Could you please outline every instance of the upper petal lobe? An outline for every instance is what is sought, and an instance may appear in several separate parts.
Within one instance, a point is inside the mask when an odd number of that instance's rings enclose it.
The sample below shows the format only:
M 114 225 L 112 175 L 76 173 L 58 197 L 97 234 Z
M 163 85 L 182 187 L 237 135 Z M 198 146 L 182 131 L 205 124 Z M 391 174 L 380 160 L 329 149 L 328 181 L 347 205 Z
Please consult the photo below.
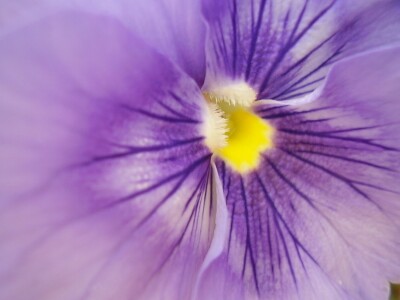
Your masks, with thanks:
M 206 52 L 207 58 L 207 75 L 204 89 L 213 88 L 213 85 L 235 80 L 243 80 L 252 85 L 258 92 L 258 99 L 270 99 L 283 100 L 300 97 L 311 92 L 322 83 L 332 64 L 343 58 L 356 53 L 399 41 L 399 3 L 395 1 L 349 1 L 335 0 L 323 1 L 315 0 L 288 1 L 248 0 L 213 1 L 203 0 L 203 11 L 209 27 Z
M 130 29 L 135 34 L 141 37 L 150 46 L 164 55 L 200 84 L 204 82 L 205 70 L 205 54 L 204 50 L 205 34 L 205 27 L 200 10 L 200 0 L 174 0 L 170 1 L 162 0 L 137 1 L 125 0 L 109 0 L 105 1 L 83 0 L 63 0 L 59 1 L 37 0 L 33 1 L 19 0 L 0 4 L 0 36 L 30 23 L 47 15 L 51 15 L 57 12 L 73 9 L 79 11 L 91 12 L 99 15 L 115 17 Z

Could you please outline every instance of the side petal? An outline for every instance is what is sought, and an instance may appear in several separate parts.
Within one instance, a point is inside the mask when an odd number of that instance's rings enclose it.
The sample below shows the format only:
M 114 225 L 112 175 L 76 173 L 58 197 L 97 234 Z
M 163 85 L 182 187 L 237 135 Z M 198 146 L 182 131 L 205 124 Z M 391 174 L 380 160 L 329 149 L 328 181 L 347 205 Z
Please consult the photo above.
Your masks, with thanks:
M 0 142 L 0 208 L 0 299 L 7 299 L 182 299 L 188 298 L 197 279 L 197 273 L 208 250 L 214 225 L 214 188 L 211 184 L 214 175 L 210 169 L 210 154 L 204 145 L 200 131 L 202 111 L 200 93 L 195 82 L 189 78 L 114 19 L 79 13 L 62 13 L 40 21 L 5 37 L 0 43 Z
M 204 89 L 213 89 L 213 85 L 222 85 L 225 81 L 244 80 L 258 91 L 258 99 L 270 99 L 283 100 L 300 97 L 311 92 L 320 85 L 333 63 L 347 56 L 379 46 L 400 41 L 400 23 L 399 18 L 400 6 L 397 1 L 353 1 L 331 0 L 327 1 L 309 0 L 291 1 L 269 0 L 239 0 L 219 1 L 203 0 L 203 11 L 209 26 L 209 33 L 207 39 L 207 77 Z
M 58 1 L 38 0 L 32 1 L 28 0 L 18 0 L 0 4 L 0 36 L 22 25 L 46 15 L 52 14 L 57 11 L 68 9 L 74 9 L 117 18 L 152 47 L 167 57 L 182 68 L 187 74 L 196 80 L 198 84 L 203 84 L 205 73 L 205 25 L 201 16 L 200 1 L 196 0 L 151 0 L 147 1 L 113 0 L 100 1 L 90 0 L 62 0 Z
M 200 290 L 204 293 L 200 299 L 372 299 L 388 299 L 390 290 L 389 281 L 400 282 L 400 119 L 398 113 L 400 109 L 400 47 L 385 49 L 344 60 L 333 68 L 322 91 L 314 102 L 297 107 L 280 105 L 259 107 L 257 112 L 276 127 L 275 148 L 264 154 L 262 164 L 258 170 L 245 176 L 238 176 L 219 161 L 219 170 L 226 194 L 230 223 L 230 232 L 226 239 L 225 253 L 212 264 L 204 276 Z

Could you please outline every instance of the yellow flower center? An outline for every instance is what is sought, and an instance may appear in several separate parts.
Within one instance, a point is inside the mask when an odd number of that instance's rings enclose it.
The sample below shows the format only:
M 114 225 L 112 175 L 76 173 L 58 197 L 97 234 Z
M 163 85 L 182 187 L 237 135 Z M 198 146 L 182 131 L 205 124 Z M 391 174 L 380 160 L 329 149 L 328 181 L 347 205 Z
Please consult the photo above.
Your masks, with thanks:
M 256 97 L 255 93 L 247 84 L 239 83 L 221 89 L 204 92 L 204 94 L 207 104 L 207 116 L 205 119 L 205 131 L 206 143 L 213 153 L 221 158 L 232 168 L 240 173 L 246 173 L 257 168 L 260 162 L 261 153 L 272 147 L 274 142 L 272 140 L 274 131 L 273 127 L 253 112 L 252 107 Z

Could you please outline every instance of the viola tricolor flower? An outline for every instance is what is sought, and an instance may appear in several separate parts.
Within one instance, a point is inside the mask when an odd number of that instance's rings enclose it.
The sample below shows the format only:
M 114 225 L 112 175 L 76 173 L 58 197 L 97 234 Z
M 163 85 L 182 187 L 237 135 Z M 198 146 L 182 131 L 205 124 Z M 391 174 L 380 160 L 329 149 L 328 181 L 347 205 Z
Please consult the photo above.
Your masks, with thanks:
M 398 0 L 193 0 L 49 1 L 0 3 L 0 209 L 0 299 L 81 300 L 186 299 L 332 299 L 372 300 L 389 298 L 390 282 L 400 282 L 400 5 Z

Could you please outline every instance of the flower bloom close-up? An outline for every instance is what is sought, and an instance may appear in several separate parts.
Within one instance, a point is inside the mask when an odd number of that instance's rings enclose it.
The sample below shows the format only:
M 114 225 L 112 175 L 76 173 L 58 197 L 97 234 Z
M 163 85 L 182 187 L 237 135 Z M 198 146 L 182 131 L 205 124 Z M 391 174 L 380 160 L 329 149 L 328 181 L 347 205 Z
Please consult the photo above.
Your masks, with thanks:
M 400 2 L 396 0 L 110 0 L 103 1 L 79 0 L 5 0 L 0 3 L 0 300 L 285 300 L 387 300 L 390 296 L 390 285 L 400 283 Z

